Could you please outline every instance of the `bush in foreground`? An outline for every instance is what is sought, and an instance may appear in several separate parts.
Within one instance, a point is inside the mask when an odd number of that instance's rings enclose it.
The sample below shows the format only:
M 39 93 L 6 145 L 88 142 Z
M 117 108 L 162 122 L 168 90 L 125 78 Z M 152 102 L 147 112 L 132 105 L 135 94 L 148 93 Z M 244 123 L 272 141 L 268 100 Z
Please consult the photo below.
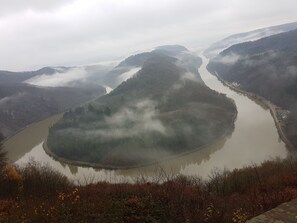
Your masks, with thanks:
M 197 223 L 238 222 L 243 222 L 276 206 L 297 197 L 297 161 L 289 160 L 282 161 L 276 160 L 266 162 L 259 166 L 252 165 L 245 168 L 232 171 L 214 171 L 209 181 L 205 182 L 198 178 L 181 176 L 167 177 L 165 182 L 160 184 L 146 182 L 131 184 L 111 184 L 102 182 L 97 184 L 91 184 L 84 186 L 76 186 L 72 184 L 64 177 L 49 168 L 33 162 L 23 168 L 14 168 L 19 177 L 16 185 L 17 189 L 8 195 L 0 195 L 0 222 L 127 222 L 131 223 L 142 222 L 193 222 Z

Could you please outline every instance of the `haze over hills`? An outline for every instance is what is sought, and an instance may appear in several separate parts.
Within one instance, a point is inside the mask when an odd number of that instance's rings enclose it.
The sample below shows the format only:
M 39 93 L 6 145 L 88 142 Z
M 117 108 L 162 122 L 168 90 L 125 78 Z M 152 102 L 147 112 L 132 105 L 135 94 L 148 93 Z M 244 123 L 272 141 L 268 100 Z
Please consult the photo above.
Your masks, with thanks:
M 65 223 L 97 222 L 108 223 L 208 223 L 297 222 L 297 6 L 297 1 L 289 0 L 161 0 L 86 0 L 14 0 L 8 1 L 0 0 L 0 127 L 0 222 Z
M 146 57 L 146 53 L 136 56 L 131 56 L 114 68 L 106 65 L 93 65 L 69 67 L 59 66 L 61 67 L 45 67 L 35 71 L 18 72 L 4 71 L 0 71 L 0 126 L 4 135 L 7 136 L 11 135 L 20 129 L 33 122 L 63 111 L 69 108 L 73 107 L 102 95 L 106 91 L 107 93 L 124 81 L 133 76 L 141 67 Z M 168 46 L 168 53 L 172 53 L 174 48 L 177 50 L 184 50 L 184 48 L 177 46 Z M 166 46 L 164 48 L 155 50 L 164 50 Z
M 58 69 L 60 70 L 64 70 L 68 68 L 62 67 L 55 67 L 57 68 L 51 67 L 45 67 L 36 71 L 18 72 L 4 71 L 0 71 L 0 83 L 20 83 L 29 79 L 36 76 L 41 75 L 51 75 L 55 73 Z
M 85 65 L 87 66 L 63 67 L 65 66 L 55 67 L 45 67 L 35 71 L 18 72 L 4 71 L 0 71 L 0 128 L 4 136 L 10 136 L 29 124 L 66 110 L 73 107 L 94 99 L 107 93 L 113 90 L 108 85 L 113 78 L 110 65 Z M 116 75 L 116 84 L 112 85 L 114 87 L 131 76 L 125 72 L 118 72 L 119 77 Z M 125 71 L 129 71 L 128 67 Z
M 223 51 L 216 57 L 212 59 L 208 67 L 214 73 L 216 73 L 225 80 L 231 83 L 234 83 L 242 89 L 256 94 L 262 96 L 270 101 L 286 110 L 290 111 L 289 117 L 283 113 L 282 117 L 288 117 L 284 120 L 286 133 L 293 143 L 297 145 L 297 99 L 297 30 L 291 31 L 275 35 L 258 40 L 235 45 Z
M 47 67 L 32 73 L 35 75 L 25 80 L 24 83 L 37 86 L 48 87 L 78 87 L 84 85 L 95 85 L 100 86 L 104 85 L 103 78 L 109 71 L 112 67 L 100 65 L 94 65 L 90 66 L 86 66 L 66 67 Z
M 105 76 L 104 80 L 104 84 L 113 88 L 117 87 L 118 85 L 124 81 L 125 81 L 130 78 L 140 70 L 144 63 L 151 55 L 150 53 L 146 52 L 130 56 L 120 63 L 107 74 Z M 154 49 L 153 52 L 159 52 L 165 54 L 169 56 L 175 56 L 183 52 L 188 52 L 188 51 L 185 47 L 178 45 L 168 45 L 166 46 L 161 46 Z
M 124 66 L 137 66 L 141 69 L 132 77 L 122 83 L 110 93 L 87 105 L 65 113 L 64 118 L 51 128 L 47 143 L 50 150 L 56 157 L 70 160 L 83 162 L 86 164 L 112 168 L 122 168 L 147 164 L 162 160 L 175 155 L 197 149 L 220 138 L 231 132 L 233 128 L 233 122 L 236 115 L 236 109 L 232 101 L 225 96 L 209 89 L 202 81 L 197 69 L 201 64 L 201 59 L 191 54 L 186 48 L 179 46 L 166 46 L 158 48 L 153 51 L 132 56 L 120 63 L 113 71 Z
M 22 84 L 0 84 L 0 128 L 4 136 L 10 136 L 29 124 L 46 118 L 53 115 L 61 112 L 95 98 L 106 93 L 105 88 L 98 86 L 92 88 L 64 87 L 38 87 Z
M 85 65 L 87 66 L 63 67 L 64 66 L 56 67 L 45 67 L 35 71 L 16 72 L 6 71 L 0 71 L 0 83 L 3 84 L 21 84 L 21 83 L 34 86 L 45 87 L 78 87 L 90 85 L 104 86 L 104 76 L 113 68 L 109 65 Z
M 248 32 L 236 34 L 234 34 L 228 37 L 214 43 L 204 51 L 204 55 L 210 58 L 211 58 L 219 54 L 219 53 L 233 45 L 249 41 L 253 41 L 266 37 L 280 33 L 285 32 L 291 31 L 292 30 L 297 29 L 297 22 L 293 22 L 295 23 L 291 23 L 285 24 L 269 27 L 259 29 Z
M 102 74 L 106 74 L 110 69 L 102 66 L 88 66 L 83 68 L 59 67 L 45 67 L 36 71 L 26 72 L 18 72 L 0 71 L 0 127 L 4 136 L 10 136 L 27 125 L 50 116 L 61 112 L 72 107 L 77 106 L 106 93 L 105 87 L 101 87 Z

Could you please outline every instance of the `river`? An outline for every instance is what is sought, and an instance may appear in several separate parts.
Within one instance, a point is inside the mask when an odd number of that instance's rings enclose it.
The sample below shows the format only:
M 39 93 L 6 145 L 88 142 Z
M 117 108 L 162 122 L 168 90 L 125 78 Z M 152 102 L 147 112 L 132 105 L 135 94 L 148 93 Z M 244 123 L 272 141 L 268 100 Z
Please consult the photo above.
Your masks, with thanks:
M 32 124 L 5 142 L 4 146 L 8 153 L 8 157 L 10 161 L 21 166 L 33 160 L 46 164 L 64 174 L 70 179 L 81 184 L 98 182 L 99 181 L 106 181 L 115 183 L 120 182 L 133 182 L 137 180 L 143 179 L 155 181 L 178 174 L 182 174 L 190 176 L 200 176 L 206 179 L 214 169 L 228 169 L 230 170 L 252 164 L 258 164 L 268 159 L 281 158 L 285 158 L 288 154 L 285 144 L 281 140 L 279 136 L 273 119 L 269 110 L 246 96 L 236 92 L 223 85 L 217 78 L 209 73 L 206 68 L 208 60 L 203 57 L 203 65 L 198 69 L 201 76 L 206 85 L 212 89 L 225 94 L 234 100 L 237 106 L 238 114 L 235 124 L 234 132 L 228 137 L 217 142 L 211 146 L 199 151 L 157 164 L 145 167 L 122 170 L 109 170 L 99 169 L 70 165 L 55 160 L 46 154 L 43 149 L 42 144 L 48 133 L 48 127 L 57 121 L 62 115 L 57 115 L 37 123 Z

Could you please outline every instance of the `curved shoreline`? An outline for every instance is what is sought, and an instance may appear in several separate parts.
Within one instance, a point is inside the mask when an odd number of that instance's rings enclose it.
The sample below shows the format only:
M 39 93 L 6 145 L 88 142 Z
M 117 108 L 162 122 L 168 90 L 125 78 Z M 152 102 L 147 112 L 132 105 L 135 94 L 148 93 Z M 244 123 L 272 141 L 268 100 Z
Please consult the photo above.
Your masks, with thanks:
M 289 149 L 296 150 L 296 148 L 290 141 L 286 136 L 282 128 L 281 123 L 277 117 L 277 113 L 276 110 L 277 106 L 268 100 L 261 96 L 254 93 L 248 92 L 234 86 L 220 77 L 217 73 L 216 71 L 214 75 L 214 73 L 208 70 L 210 73 L 217 77 L 220 82 L 231 89 L 232 90 L 233 90 L 246 96 L 252 100 L 254 100 L 258 102 L 265 107 L 270 110 L 271 116 L 272 116 L 280 138 L 286 145 Z
M 42 118 L 36 120 L 30 123 L 29 123 L 23 127 L 22 127 L 14 132 L 8 135 L 4 138 L 3 143 L 4 143 L 12 138 L 19 133 L 28 128 L 32 126 L 33 125 L 37 124 L 51 117 L 64 114 L 67 110 L 78 107 L 93 101 L 96 100 L 97 97 L 96 97 L 92 99 L 91 99 L 86 102 L 77 104 L 68 108 L 64 109 L 61 111 L 59 111 L 49 116 Z M 104 95 L 99 96 L 100 97 Z
M 15 132 L 10 135 L 6 136 L 3 141 L 2 143 L 4 144 L 9 140 L 17 135 L 21 132 L 28 128 L 29 128 L 34 125 L 38 124 L 43 121 L 55 116 L 62 115 L 63 115 L 65 111 L 60 112 L 56 113 L 44 118 L 39 119 L 33 122 L 28 124 Z
M 219 137 L 213 141 L 204 145 L 201 146 L 195 149 L 180 153 L 160 160 L 148 163 L 136 165 L 128 166 L 122 166 L 106 165 L 95 163 L 91 163 L 83 161 L 72 160 L 65 158 L 59 156 L 52 152 L 50 148 L 48 147 L 47 142 L 47 136 L 45 139 L 43 143 L 43 148 L 46 154 L 47 154 L 57 161 L 76 166 L 87 167 L 100 169 L 115 170 L 125 170 L 138 168 L 151 166 L 153 165 L 160 164 L 167 161 L 173 160 L 186 155 L 202 150 L 206 149 L 219 142 L 220 141 L 224 140 L 233 133 L 234 129 L 234 124 L 237 117 L 238 111 L 237 111 L 235 102 L 231 99 L 230 99 L 235 106 L 235 113 L 234 113 L 230 127 L 226 132 Z

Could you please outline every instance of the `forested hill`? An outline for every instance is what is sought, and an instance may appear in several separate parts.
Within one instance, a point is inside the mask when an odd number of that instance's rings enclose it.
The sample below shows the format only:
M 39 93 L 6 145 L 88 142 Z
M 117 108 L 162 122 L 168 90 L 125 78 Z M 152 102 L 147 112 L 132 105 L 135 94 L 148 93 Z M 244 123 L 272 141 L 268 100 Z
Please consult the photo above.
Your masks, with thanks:
M 242 33 L 234 34 L 216 42 L 206 49 L 204 53 L 207 57 L 212 58 L 214 57 L 224 50 L 232 46 L 233 45 L 241 43 L 250 41 L 254 41 L 277 34 L 297 29 L 297 22 L 293 22 L 295 23 L 290 23 L 269 27 L 263 28 L 247 32 Z
M 121 62 L 108 73 L 104 78 L 104 83 L 110 87 L 115 88 L 124 81 L 131 77 L 140 70 L 144 63 L 151 57 L 152 53 L 159 53 L 174 57 L 179 56 L 185 60 L 189 63 L 195 68 L 191 71 L 196 72 L 197 68 L 202 62 L 200 58 L 196 57 L 192 57 L 187 48 L 183 46 L 177 45 L 167 45 L 165 46 L 156 47 L 152 52 L 145 52 L 130 56 Z
M 133 60 L 142 60 L 144 54 L 146 58 L 140 70 L 131 78 L 121 84 L 112 92 L 85 106 L 77 108 L 66 113 L 61 121 L 52 127 L 48 139 L 48 147 L 55 156 L 65 158 L 72 161 L 80 161 L 86 164 L 112 168 L 122 168 L 147 164 L 159 161 L 181 153 L 196 149 L 217 139 L 232 131 L 234 118 L 236 114 L 236 109 L 232 101 L 205 86 L 200 77 L 198 70 L 202 60 L 187 51 L 168 50 L 169 45 L 165 48 L 147 53 L 133 56 Z
M 46 118 L 59 113 L 105 94 L 105 89 L 99 86 L 86 88 L 62 87 L 48 88 L 44 88 L 23 84 L 0 84 L 0 128 L 4 136 L 8 137 L 14 134 L 21 129 L 32 123 Z
M 0 128 L 5 137 L 11 136 L 28 125 L 69 109 L 96 98 L 106 93 L 105 85 L 103 88 L 102 76 L 110 70 L 107 66 L 93 65 L 94 66 L 72 67 L 45 67 L 35 71 L 18 72 L 6 71 L 0 71 Z
M 252 42 L 248 42 L 235 45 L 225 50 L 216 57 L 212 59 L 208 67 L 212 73 L 216 73 L 226 81 L 233 82 L 242 89 L 262 96 L 277 105 L 291 112 L 288 118 L 285 111 L 281 116 L 285 119 L 285 129 L 288 136 L 295 145 L 297 145 L 297 70 L 297 29 L 289 32 L 283 33 L 268 37 Z
M 224 79 L 230 82 L 236 82 L 245 90 L 253 92 L 265 97 L 282 107 L 289 108 L 296 103 L 297 95 L 297 30 L 288 32 L 265 38 L 252 42 L 248 42 L 232 46 L 221 53 L 211 61 L 208 67 L 214 72 L 216 72 Z

